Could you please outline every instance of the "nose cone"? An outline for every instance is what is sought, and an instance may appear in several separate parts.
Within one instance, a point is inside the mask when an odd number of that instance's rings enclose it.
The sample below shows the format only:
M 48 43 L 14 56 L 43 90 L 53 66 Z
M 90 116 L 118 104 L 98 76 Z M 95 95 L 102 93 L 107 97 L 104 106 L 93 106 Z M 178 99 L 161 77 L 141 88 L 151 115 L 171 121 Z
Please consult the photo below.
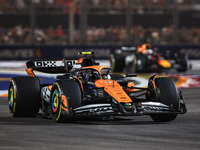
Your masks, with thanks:
M 159 60 L 158 63 L 161 67 L 166 68 L 171 68 L 171 63 L 167 60 Z
M 104 87 L 105 92 L 106 92 L 116 100 L 119 102 L 126 103 L 131 103 L 132 101 L 125 91 L 123 89 L 119 84 L 119 83 L 113 80 L 106 80 L 100 79 L 102 80 L 98 80 L 95 82 L 95 86 L 98 87 Z

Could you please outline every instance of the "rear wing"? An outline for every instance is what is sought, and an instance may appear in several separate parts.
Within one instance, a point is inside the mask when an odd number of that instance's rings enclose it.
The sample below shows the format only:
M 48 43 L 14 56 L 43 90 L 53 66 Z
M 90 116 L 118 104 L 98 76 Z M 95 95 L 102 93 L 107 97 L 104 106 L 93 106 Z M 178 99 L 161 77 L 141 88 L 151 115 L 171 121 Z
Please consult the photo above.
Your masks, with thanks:
M 122 46 L 121 49 L 122 51 L 127 52 L 136 52 L 137 51 L 137 47 L 133 46 L 127 47 L 129 46 Z
M 75 69 L 88 66 L 99 65 L 99 63 L 95 63 L 93 60 L 88 58 L 88 55 L 91 55 L 95 53 L 93 52 L 80 52 L 77 54 L 81 55 L 85 55 L 85 58 L 80 58 L 77 60 L 64 60 L 66 59 L 60 60 L 48 60 L 34 61 L 30 61 L 26 62 L 27 68 L 30 69 L 42 72 L 49 73 L 68 73 L 73 69 Z
M 34 70 L 46 73 L 69 73 L 73 68 L 73 70 L 76 69 L 83 67 L 97 65 L 99 65 L 99 63 L 97 63 L 91 59 L 85 58 L 81 58 L 77 60 L 56 60 L 34 61 L 30 61 L 26 62 L 26 65 L 28 69 L 31 68 Z
M 26 65 L 28 69 L 31 68 L 34 70 L 46 73 L 64 73 L 69 72 L 76 63 L 76 60 L 63 60 L 65 61 L 59 60 L 47 60 L 45 61 L 30 61 L 26 62 Z

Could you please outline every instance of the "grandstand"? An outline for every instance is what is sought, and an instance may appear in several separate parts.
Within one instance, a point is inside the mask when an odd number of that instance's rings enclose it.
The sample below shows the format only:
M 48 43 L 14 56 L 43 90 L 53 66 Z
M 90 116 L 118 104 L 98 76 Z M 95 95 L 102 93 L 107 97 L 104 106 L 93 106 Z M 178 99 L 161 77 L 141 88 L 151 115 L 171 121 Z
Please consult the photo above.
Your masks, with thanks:
M 99 45 L 114 44 L 114 45 L 148 43 L 159 45 L 180 44 L 198 45 L 200 41 L 200 2 L 197 0 L 102 0 L 28 0 L 0 0 L 0 45 L 27 44 L 60 44 L 64 45 L 75 44 Z

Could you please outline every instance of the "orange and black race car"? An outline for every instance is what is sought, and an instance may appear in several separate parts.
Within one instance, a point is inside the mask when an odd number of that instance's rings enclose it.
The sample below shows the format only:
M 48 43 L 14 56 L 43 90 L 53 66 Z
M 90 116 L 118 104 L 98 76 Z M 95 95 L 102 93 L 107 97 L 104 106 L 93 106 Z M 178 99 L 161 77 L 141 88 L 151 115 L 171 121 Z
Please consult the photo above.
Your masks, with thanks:
M 149 78 L 148 86 L 143 88 L 135 86 L 134 81 L 136 74 L 127 74 L 125 76 L 118 74 L 110 74 L 111 70 L 109 67 L 100 65 L 88 57 L 89 54 L 94 54 L 91 52 L 80 52 L 79 55 L 85 55 L 85 57 L 77 60 L 47 61 L 28 61 L 26 70 L 29 76 L 21 76 L 12 78 L 9 87 L 9 95 L 8 99 L 10 112 L 13 117 L 31 117 L 39 115 L 44 117 L 51 118 L 56 122 L 73 122 L 83 117 L 96 117 L 125 116 L 130 115 L 135 116 L 150 115 L 153 120 L 157 122 L 168 122 L 174 120 L 177 116 L 177 114 L 183 114 L 187 111 L 182 93 L 177 88 L 174 82 L 169 78 L 158 78 L 156 74 Z M 36 76 L 33 70 L 48 73 L 58 73 L 56 82 L 49 84 L 40 84 L 40 80 Z
M 149 44 L 143 44 L 143 45 L 136 47 L 122 47 L 113 54 L 110 55 L 110 61 L 113 72 L 124 72 L 122 71 L 131 72 L 158 72 L 167 71 L 171 69 L 175 69 L 179 72 L 183 72 L 187 70 L 189 66 L 188 61 L 188 59 L 185 53 L 179 53 L 181 52 L 175 53 L 174 59 L 171 59 L 169 53 L 171 52 L 167 50 L 165 54 L 163 54 L 159 53 L 157 49 L 152 49 L 151 45 Z

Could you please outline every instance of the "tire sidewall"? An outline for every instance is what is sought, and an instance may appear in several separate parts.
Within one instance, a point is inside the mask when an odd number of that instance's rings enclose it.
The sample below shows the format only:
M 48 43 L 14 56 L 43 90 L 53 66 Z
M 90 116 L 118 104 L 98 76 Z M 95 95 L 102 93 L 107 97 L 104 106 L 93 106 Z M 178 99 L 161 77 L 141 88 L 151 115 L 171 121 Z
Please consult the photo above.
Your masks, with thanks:
M 82 102 L 82 92 L 80 86 L 77 82 L 73 80 L 63 79 L 64 80 L 59 80 L 54 83 L 51 91 L 50 100 L 50 107 L 52 119 L 56 122 L 75 122 L 76 120 L 75 116 L 73 114 L 73 109 L 81 106 Z
M 179 107 L 179 97 L 178 90 L 174 82 L 171 78 L 163 77 L 165 78 L 157 78 L 155 79 L 156 87 L 156 94 L 157 98 L 156 99 L 160 102 L 170 107 L 171 111 L 178 111 Z M 167 113 L 163 114 L 154 114 L 150 115 L 152 119 L 156 122 L 168 122 L 172 121 L 176 119 L 177 115 L 176 113 Z
M 163 77 L 165 78 L 156 78 L 156 89 L 157 93 L 156 94 L 158 98 L 159 102 L 160 102 L 167 105 L 176 111 L 179 109 L 179 97 L 178 90 L 174 82 L 171 78 Z
M 63 93 L 63 91 L 61 85 L 60 86 L 59 82 L 55 82 L 53 85 L 51 92 L 50 99 L 50 107 L 52 119 L 57 122 L 59 122 L 60 116 L 61 118 L 62 108 L 61 101 L 61 97 Z M 56 95 L 55 96 L 56 92 L 58 96 L 57 99 L 57 109 L 54 104 L 56 100 L 54 100 L 54 99 Z
M 9 106 L 9 110 L 12 116 L 16 117 L 17 115 L 16 111 L 16 107 L 17 107 L 19 106 L 15 104 L 19 103 L 17 97 L 17 90 L 15 81 L 12 79 L 10 82 L 9 86 L 8 95 Z M 19 109 L 21 108 L 17 108 L 17 110 Z
M 113 54 L 109 57 L 111 57 L 111 67 L 113 72 L 122 72 L 125 66 L 125 57 L 123 55 L 117 54 Z

